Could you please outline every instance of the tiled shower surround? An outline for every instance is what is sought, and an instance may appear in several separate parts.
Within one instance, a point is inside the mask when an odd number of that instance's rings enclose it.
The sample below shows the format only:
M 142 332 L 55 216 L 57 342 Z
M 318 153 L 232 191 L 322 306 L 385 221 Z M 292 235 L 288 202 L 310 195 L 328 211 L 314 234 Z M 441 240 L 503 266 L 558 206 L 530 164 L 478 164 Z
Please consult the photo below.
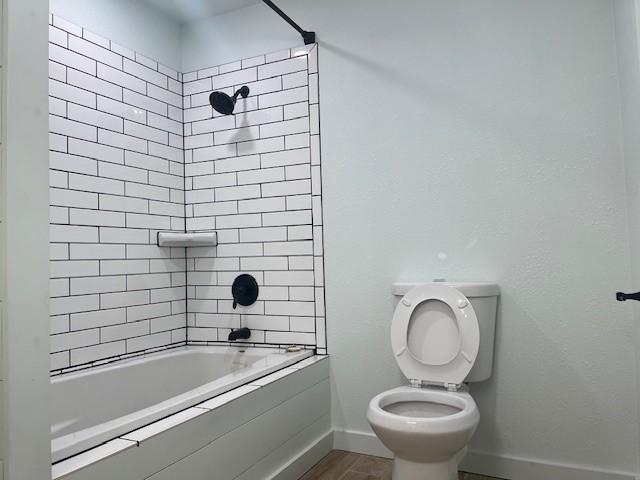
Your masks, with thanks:
M 269 54 L 184 75 L 55 16 L 50 27 L 51 319 L 51 368 L 54 373 L 188 343 L 225 343 L 231 327 L 248 326 L 253 332 L 250 343 L 279 345 L 292 344 L 315 346 L 325 353 L 322 225 L 317 60 L 315 45 Z M 157 231 L 186 231 L 217 230 L 219 245 L 214 248 L 158 248 Z M 255 275 L 261 291 L 257 302 L 251 307 L 232 308 L 231 283 L 240 272 Z M 251 90 L 249 98 L 238 100 L 235 115 L 222 117 L 209 106 L 208 97 L 212 90 L 232 91 L 246 84 Z

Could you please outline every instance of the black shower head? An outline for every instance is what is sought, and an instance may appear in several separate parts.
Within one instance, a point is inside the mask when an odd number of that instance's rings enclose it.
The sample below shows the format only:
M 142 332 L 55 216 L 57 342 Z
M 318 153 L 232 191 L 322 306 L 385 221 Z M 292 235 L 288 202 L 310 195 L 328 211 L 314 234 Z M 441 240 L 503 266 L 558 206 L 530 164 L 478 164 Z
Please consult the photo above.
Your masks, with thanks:
M 212 92 L 209 98 L 211 104 L 214 109 L 220 113 L 225 115 L 229 115 L 233 113 L 237 98 L 240 94 L 245 99 L 249 94 L 249 89 L 247 86 L 243 86 L 235 92 L 235 94 L 231 97 L 227 94 L 223 92 Z

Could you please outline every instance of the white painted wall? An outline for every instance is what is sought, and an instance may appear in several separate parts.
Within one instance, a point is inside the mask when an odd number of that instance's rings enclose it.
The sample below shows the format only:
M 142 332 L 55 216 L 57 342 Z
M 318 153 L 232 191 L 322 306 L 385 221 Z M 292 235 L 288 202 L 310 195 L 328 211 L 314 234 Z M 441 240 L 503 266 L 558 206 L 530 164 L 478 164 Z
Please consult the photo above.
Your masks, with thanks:
M 303 26 L 317 31 L 320 43 L 322 149 L 325 202 L 328 331 L 333 373 L 333 421 L 336 429 L 369 432 L 364 411 L 372 395 L 404 382 L 390 353 L 388 331 L 392 311 L 391 282 L 427 280 L 436 277 L 497 281 L 502 286 L 495 375 L 489 382 L 472 388 L 483 416 L 472 449 L 496 455 L 630 472 L 638 472 L 638 426 L 634 323 L 630 308 L 614 301 L 615 289 L 630 285 L 628 224 L 613 2 L 600 0 L 526 1 L 495 0 L 469 1 L 281 0 L 278 4 Z M 192 25 L 183 32 L 183 70 L 191 70 L 290 46 L 300 41 L 296 33 L 260 5 Z
M 2 290 L 2 384 L 0 432 L 4 449 L 4 480 L 46 480 L 50 478 L 50 443 L 48 354 L 49 346 L 48 243 L 48 95 L 47 91 L 48 57 L 48 6 L 46 0 L 3 0 L 2 135 L 2 183 L 0 189 L 3 208 L 3 228 L 0 234 Z
M 615 3 L 616 35 L 620 76 L 620 81 L 623 134 L 626 174 L 626 184 L 628 199 L 628 215 L 631 250 L 632 282 L 625 287 L 630 291 L 637 291 L 640 287 L 640 218 L 640 36 L 640 0 L 620 0 Z M 640 305 L 635 302 L 626 308 L 633 311 L 636 321 L 636 345 L 640 346 Z M 637 349 L 638 365 L 640 365 L 640 353 Z M 640 367 L 637 372 L 640 376 Z
M 179 22 L 167 16 L 156 9 L 138 1 L 128 0 L 49 0 L 51 12 L 135 51 L 152 58 L 170 67 L 180 71 L 181 56 L 180 41 L 180 26 Z

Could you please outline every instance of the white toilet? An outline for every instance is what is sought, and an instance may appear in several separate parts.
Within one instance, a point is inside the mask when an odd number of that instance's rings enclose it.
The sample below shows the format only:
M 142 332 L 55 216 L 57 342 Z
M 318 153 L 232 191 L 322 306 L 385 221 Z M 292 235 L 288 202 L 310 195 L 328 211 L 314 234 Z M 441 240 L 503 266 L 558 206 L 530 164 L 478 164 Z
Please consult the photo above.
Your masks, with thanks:
M 379 394 L 370 401 L 367 416 L 374 431 L 383 444 L 394 453 L 393 480 L 457 480 L 458 465 L 466 452 L 466 447 L 479 422 L 479 410 L 463 382 L 479 382 L 489 378 L 492 371 L 497 298 L 499 294 L 498 285 L 488 283 L 456 283 L 434 282 L 421 284 L 394 284 L 393 293 L 400 299 L 395 310 L 391 326 L 391 341 L 393 354 L 402 372 L 409 380 L 410 385 L 389 390 Z

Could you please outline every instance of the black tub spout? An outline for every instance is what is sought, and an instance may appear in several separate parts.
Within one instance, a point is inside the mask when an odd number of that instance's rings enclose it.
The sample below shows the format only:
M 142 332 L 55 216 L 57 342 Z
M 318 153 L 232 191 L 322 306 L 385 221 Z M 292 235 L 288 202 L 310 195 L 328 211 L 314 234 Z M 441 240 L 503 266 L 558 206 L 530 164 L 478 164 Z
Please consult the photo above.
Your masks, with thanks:
M 251 330 L 249 328 L 243 327 L 245 328 L 234 329 L 229 333 L 228 337 L 228 341 L 235 341 L 241 339 L 245 340 L 250 338 L 251 334 Z

